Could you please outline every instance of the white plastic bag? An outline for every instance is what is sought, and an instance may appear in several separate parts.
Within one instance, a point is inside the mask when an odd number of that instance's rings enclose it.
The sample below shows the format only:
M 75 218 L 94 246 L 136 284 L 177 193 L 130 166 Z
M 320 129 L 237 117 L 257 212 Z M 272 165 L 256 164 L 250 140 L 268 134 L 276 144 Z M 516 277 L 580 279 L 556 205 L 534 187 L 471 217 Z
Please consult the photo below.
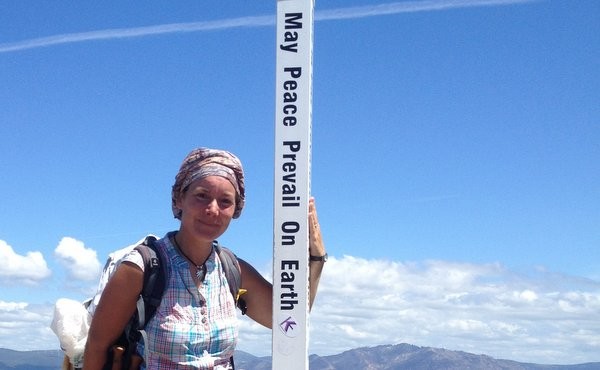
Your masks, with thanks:
M 51 324 L 51 328 L 60 341 L 61 347 L 75 368 L 83 367 L 83 357 L 87 336 L 91 321 L 91 316 L 82 303 L 71 299 L 61 298 L 56 301 L 53 320 Z

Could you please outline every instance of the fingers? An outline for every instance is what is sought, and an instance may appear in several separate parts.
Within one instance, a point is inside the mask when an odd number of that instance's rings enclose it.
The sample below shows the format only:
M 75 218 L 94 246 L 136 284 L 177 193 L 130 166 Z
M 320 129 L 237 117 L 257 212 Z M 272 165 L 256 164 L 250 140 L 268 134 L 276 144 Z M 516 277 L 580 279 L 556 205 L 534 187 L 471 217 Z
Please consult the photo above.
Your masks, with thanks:
M 309 203 L 308 221 L 309 225 L 309 236 L 312 241 L 313 237 L 315 237 L 319 236 L 320 238 L 320 225 L 319 225 L 317 213 L 314 198 L 310 198 Z
M 309 202 L 308 223 L 309 227 L 309 251 L 311 255 L 320 256 L 325 255 L 325 249 L 323 244 L 319 221 L 318 220 L 317 212 L 314 198 L 310 197 Z
M 310 225 L 313 226 L 317 227 L 319 226 L 316 208 L 314 198 L 310 198 L 309 203 L 309 211 L 308 209 L 309 221 Z
M 120 346 L 114 346 L 113 349 L 113 355 L 112 370 L 119 370 L 121 369 L 121 365 L 122 359 L 124 352 L 124 348 Z
M 136 370 L 140 369 L 140 366 L 142 362 L 142 357 L 136 354 L 133 354 L 131 358 L 131 362 L 129 370 Z

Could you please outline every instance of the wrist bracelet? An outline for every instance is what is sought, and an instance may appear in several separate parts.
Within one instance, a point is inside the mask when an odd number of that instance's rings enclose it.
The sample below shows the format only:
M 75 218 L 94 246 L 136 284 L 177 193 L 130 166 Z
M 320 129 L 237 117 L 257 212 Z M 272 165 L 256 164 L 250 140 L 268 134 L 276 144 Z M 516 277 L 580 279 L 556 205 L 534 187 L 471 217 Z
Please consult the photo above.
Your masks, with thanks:
M 328 254 L 326 253 L 322 256 L 316 256 L 310 255 L 309 261 L 317 261 L 326 262 L 328 258 Z

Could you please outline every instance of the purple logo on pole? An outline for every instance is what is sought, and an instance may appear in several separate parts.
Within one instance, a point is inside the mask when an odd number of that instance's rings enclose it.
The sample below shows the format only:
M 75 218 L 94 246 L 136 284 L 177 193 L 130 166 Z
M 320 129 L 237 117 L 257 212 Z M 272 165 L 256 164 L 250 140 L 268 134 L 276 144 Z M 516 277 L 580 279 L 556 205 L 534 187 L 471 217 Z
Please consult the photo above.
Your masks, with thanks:
M 292 316 L 288 316 L 286 319 L 281 322 L 280 322 L 279 326 L 280 328 L 286 336 L 291 337 L 296 337 L 297 334 L 295 329 L 297 325 L 298 325 L 296 321 Z

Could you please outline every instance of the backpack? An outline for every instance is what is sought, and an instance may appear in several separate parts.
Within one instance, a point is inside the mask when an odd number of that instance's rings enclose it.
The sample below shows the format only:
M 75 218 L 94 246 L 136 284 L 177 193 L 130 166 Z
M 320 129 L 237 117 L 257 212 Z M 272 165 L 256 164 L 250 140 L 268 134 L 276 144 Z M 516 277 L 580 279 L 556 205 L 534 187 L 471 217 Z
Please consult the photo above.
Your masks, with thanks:
M 144 279 L 142 291 L 138 300 L 136 310 L 118 339 L 109 351 L 103 369 L 109 370 L 113 367 L 114 352 L 112 348 L 120 347 L 124 350 L 118 354 L 121 359 L 122 369 L 129 369 L 137 344 L 140 339 L 146 340 L 145 325 L 154 314 L 162 299 L 166 280 L 165 268 L 161 263 L 160 253 L 156 249 L 155 243 L 158 239 L 152 235 L 148 235 L 137 243 L 114 252 L 110 254 L 104 267 L 95 296 L 87 300 L 83 304 L 63 299 L 56 301 L 54 317 L 51 327 L 59 338 L 61 345 L 67 356 L 76 369 L 82 367 L 83 361 L 83 351 L 92 317 L 101 295 L 108 281 L 123 257 L 134 249 L 138 251 L 142 257 L 144 265 Z M 235 255 L 228 249 L 219 245 L 217 241 L 213 241 L 213 245 L 221 262 L 231 293 L 238 308 L 245 314 L 247 308 L 245 302 L 240 296 L 246 291 L 241 288 L 241 276 L 239 264 Z M 233 357 L 231 361 L 233 366 Z

